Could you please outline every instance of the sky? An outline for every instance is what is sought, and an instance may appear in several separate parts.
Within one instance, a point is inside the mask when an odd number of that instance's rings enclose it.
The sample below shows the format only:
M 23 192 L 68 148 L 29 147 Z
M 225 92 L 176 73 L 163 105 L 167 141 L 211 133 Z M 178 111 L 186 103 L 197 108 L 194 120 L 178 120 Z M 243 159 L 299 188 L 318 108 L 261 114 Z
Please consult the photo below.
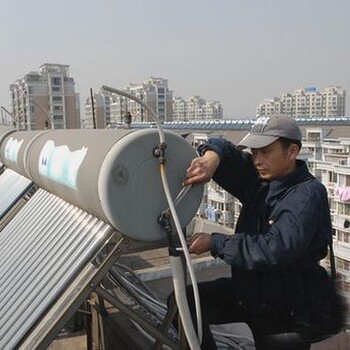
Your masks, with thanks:
M 139 0 L 24 0 L 8 1 L 2 0 L 0 15 L 0 105 L 10 108 L 9 85 L 31 71 L 38 71 L 42 63 L 57 63 L 70 65 L 70 76 L 74 78 L 81 102 L 89 95 L 90 88 L 97 92 L 103 84 L 120 89 L 124 88 L 130 83 L 137 83 L 152 76 L 168 79 L 168 85 L 174 96 L 188 97 L 198 95 L 208 100 L 218 100 L 223 104 L 225 118 L 254 118 L 256 106 L 266 98 L 270 98 L 308 86 L 315 86 L 321 90 L 328 85 L 339 85 L 347 91 L 347 114 L 349 113 L 350 77 L 350 46 L 349 42 L 350 26 L 350 0 Z

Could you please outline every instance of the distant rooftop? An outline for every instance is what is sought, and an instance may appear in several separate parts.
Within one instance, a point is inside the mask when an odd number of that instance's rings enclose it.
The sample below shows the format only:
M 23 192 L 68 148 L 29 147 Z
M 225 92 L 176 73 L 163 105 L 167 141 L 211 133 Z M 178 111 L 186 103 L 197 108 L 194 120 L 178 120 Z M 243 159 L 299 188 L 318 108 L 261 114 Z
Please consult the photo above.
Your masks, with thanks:
M 187 129 L 206 130 L 210 129 L 221 130 L 249 130 L 254 123 L 256 119 L 224 119 L 220 120 L 209 120 L 187 121 L 180 121 L 166 122 L 162 123 L 163 129 Z M 315 117 L 295 118 L 299 125 L 312 125 L 316 126 L 327 125 L 329 126 L 334 125 L 350 125 L 350 117 L 346 116 L 341 117 Z M 155 123 L 151 122 L 139 122 L 131 124 L 131 128 L 141 128 L 156 127 Z M 111 127 L 117 127 L 117 125 L 111 125 Z

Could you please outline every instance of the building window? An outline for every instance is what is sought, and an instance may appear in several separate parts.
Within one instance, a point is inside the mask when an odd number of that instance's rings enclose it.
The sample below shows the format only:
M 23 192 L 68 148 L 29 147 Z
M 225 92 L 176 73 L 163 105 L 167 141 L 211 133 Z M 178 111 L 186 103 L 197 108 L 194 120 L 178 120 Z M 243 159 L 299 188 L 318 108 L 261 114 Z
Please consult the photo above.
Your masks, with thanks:
M 52 77 L 51 80 L 52 85 L 61 85 L 61 78 L 59 77 Z
M 349 237 L 349 233 L 347 232 L 343 232 L 343 240 L 345 243 L 349 243 L 350 241 Z
M 329 182 L 332 183 L 337 183 L 337 173 L 331 172 L 329 172 Z
M 347 271 L 350 271 L 350 262 L 341 258 L 337 257 L 336 260 L 336 264 L 337 268 Z
M 62 101 L 62 96 L 54 96 L 53 95 L 52 100 L 57 102 L 58 101 Z
M 338 203 L 338 206 L 339 214 L 344 215 L 350 216 L 350 205 L 348 204 L 342 203 Z

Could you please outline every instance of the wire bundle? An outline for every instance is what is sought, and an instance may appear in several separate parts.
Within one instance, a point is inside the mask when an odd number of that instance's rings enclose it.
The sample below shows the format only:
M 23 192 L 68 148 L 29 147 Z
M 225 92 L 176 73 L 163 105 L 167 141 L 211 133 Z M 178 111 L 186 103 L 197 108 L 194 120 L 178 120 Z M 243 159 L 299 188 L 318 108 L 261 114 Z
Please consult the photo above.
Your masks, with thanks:
M 108 282 L 113 285 L 113 292 L 116 297 L 124 303 L 135 309 L 139 310 L 144 316 L 147 319 L 159 326 L 162 324 L 167 312 L 167 304 L 159 298 L 155 296 L 153 292 L 146 283 L 139 278 L 131 268 L 119 263 L 115 263 L 109 271 L 107 276 Z M 215 326 L 212 330 L 213 335 L 219 349 L 248 350 L 255 350 L 253 337 L 233 333 L 226 327 Z M 152 343 L 156 341 L 150 334 L 143 330 L 141 326 L 134 321 L 132 321 L 134 325 L 141 334 Z M 168 330 L 167 335 L 174 339 L 178 339 L 178 332 L 172 324 Z M 163 349 L 169 349 L 167 345 L 163 345 Z

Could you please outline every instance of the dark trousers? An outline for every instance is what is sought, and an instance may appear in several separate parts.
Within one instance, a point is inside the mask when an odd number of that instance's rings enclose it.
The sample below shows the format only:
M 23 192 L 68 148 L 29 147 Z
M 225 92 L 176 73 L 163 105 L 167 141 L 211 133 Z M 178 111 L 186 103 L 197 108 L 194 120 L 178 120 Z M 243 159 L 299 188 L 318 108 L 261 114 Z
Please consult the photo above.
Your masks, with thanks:
M 212 281 L 199 283 L 198 285 L 201 304 L 203 335 L 201 347 L 204 350 L 213 350 L 217 349 L 215 342 L 209 327 L 210 324 L 222 324 L 244 322 L 249 326 L 253 333 L 255 344 L 257 350 L 309 350 L 311 344 L 300 339 L 294 339 L 292 344 L 288 348 L 288 344 L 279 345 L 266 335 L 278 333 L 293 332 L 290 324 L 284 324 L 272 314 L 270 315 L 253 314 L 246 310 L 234 297 L 232 291 L 232 280 L 229 278 L 222 278 Z M 194 324 L 196 327 L 195 307 L 194 298 L 191 285 L 187 289 L 188 301 Z

